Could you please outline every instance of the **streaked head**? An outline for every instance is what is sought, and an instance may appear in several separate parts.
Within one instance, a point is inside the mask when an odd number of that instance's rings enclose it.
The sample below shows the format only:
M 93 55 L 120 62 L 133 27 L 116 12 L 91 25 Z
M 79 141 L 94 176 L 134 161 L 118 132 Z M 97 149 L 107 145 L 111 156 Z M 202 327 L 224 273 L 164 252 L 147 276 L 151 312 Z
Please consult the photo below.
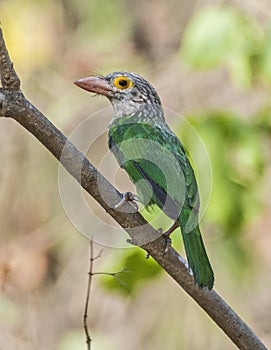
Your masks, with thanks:
M 152 109 L 157 113 L 157 110 L 162 111 L 160 99 L 156 91 L 150 83 L 139 75 L 131 72 L 116 72 L 108 74 L 107 76 L 92 76 L 80 79 L 74 82 L 78 86 L 86 90 L 97 94 L 106 96 L 111 102 L 118 117 L 125 117 L 137 112 L 147 110 L 149 114 Z

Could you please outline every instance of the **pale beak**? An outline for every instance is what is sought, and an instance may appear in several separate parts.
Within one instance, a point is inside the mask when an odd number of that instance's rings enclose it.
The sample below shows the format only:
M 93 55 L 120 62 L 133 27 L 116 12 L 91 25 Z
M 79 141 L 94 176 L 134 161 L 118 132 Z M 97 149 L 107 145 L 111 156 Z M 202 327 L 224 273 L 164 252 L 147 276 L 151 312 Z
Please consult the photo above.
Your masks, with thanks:
M 101 95 L 103 95 L 107 97 L 113 97 L 113 89 L 105 79 L 103 76 L 92 76 L 84 78 L 75 81 L 74 84 L 85 90 Z

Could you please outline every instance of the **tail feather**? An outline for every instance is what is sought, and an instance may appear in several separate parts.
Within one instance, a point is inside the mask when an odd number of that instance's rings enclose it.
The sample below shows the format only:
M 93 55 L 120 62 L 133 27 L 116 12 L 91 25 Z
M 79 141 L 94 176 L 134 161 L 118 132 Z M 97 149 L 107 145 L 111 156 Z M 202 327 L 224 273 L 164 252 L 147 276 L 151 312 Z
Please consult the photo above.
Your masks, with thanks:
M 195 282 L 200 288 L 207 287 L 210 291 L 213 287 L 214 283 L 214 274 L 206 252 L 200 230 L 198 225 L 186 234 L 184 225 L 180 221 L 180 224 L 183 240 L 189 266 L 192 270 Z

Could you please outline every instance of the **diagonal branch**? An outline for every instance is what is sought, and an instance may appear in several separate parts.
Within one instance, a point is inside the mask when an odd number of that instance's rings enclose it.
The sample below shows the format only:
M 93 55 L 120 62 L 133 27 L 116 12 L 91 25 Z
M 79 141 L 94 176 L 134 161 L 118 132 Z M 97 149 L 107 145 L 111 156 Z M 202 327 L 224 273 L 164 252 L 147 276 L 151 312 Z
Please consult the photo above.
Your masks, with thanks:
M 164 240 L 145 220 L 134 208 L 131 204 L 125 203 L 124 212 L 115 211 L 108 203 L 117 203 L 121 198 L 120 194 L 85 157 L 43 114 L 26 99 L 20 90 L 20 82 L 8 54 L 0 28 L 0 74 L 3 87 L 0 91 L 0 116 L 14 119 L 37 138 L 61 163 L 89 194 L 96 199 L 105 210 L 111 216 L 127 231 L 133 242 L 147 251 L 157 262 L 208 314 L 236 345 L 240 349 L 248 349 L 260 350 L 267 349 L 264 345 L 250 328 L 214 290 L 210 291 L 197 288 L 186 266 L 184 259 L 173 248 L 164 256 Z

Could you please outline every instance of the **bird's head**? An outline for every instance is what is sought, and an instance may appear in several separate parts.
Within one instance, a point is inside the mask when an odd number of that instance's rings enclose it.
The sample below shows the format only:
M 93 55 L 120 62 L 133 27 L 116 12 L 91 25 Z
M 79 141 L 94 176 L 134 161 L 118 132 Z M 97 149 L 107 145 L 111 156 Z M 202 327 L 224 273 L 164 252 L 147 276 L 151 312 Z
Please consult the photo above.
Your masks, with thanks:
M 74 82 L 78 86 L 88 91 L 105 96 L 109 99 L 112 104 L 116 114 L 116 117 L 125 117 L 141 111 L 150 117 L 152 113 L 159 114 L 163 118 L 163 113 L 160 99 L 156 91 L 149 82 L 137 74 L 130 72 L 116 72 L 108 74 L 107 76 L 92 76 L 80 79 Z

